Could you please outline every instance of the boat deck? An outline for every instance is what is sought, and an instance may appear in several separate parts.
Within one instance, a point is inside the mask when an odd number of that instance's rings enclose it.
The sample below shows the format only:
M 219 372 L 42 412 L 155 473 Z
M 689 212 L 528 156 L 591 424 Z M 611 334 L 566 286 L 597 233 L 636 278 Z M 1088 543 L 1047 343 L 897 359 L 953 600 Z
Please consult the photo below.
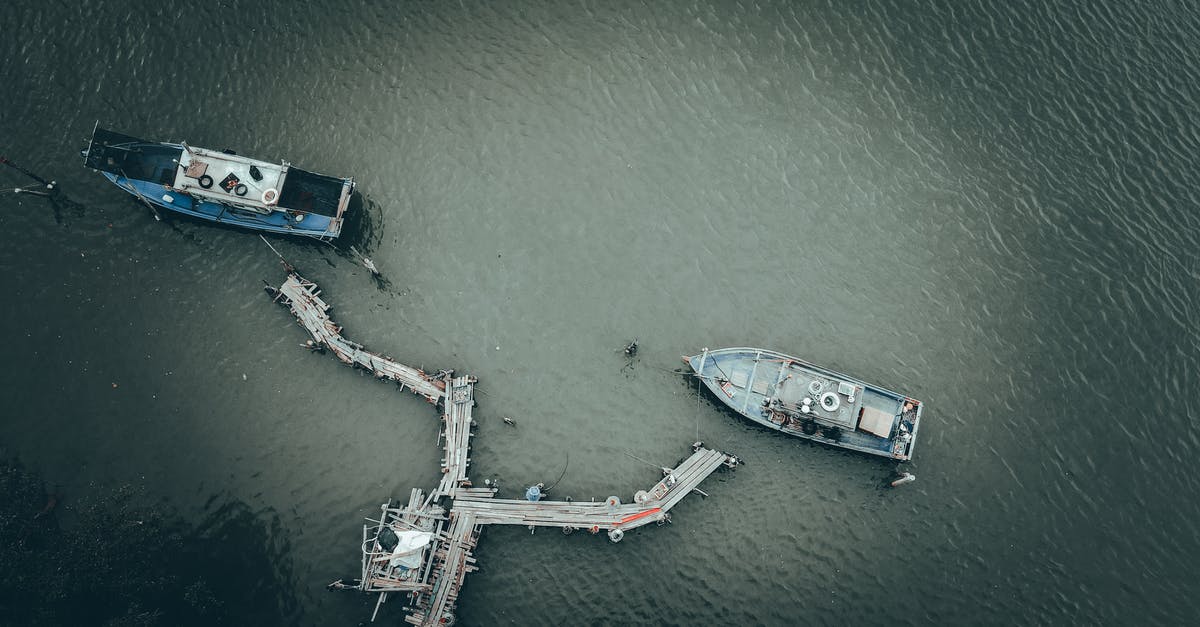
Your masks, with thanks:
M 231 202 L 268 212 L 274 210 L 278 200 L 278 192 L 287 174 L 288 168 L 287 164 L 275 164 L 227 153 L 192 147 L 183 144 L 178 166 L 172 188 L 196 196 L 220 202 Z M 270 204 L 263 202 L 263 193 L 270 189 L 276 190 L 275 200 Z M 211 182 L 208 188 L 202 186 L 201 177 L 209 177 Z
M 862 452 L 900 459 L 910 459 L 917 428 L 919 403 L 905 396 L 779 353 L 751 348 L 731 348 L 704 352 L 685 359 L 713 394 L 736 412 L 760 424 L 795 436 Z

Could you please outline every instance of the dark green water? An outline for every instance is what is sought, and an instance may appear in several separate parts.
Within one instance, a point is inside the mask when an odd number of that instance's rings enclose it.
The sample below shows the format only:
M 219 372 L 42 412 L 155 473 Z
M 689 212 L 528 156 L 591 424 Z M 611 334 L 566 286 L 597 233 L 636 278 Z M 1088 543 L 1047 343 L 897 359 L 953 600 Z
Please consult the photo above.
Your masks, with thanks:
M 0 192 L 1 446 L 62 488 L 65 507 L 90 485 L 132 484 L 197 518 L 243 503 L 270 533 L 229 539 L 230 551 L 265 551 L 281 562 L 267 573 L 292 593 L 278 600 L 280 623 L 355 624 L 371 614 L 368 598 L 324 591 L 327 581 L 357 571 L 360 523 L 383 500 L 437 482 L 437 417 L 426 403 L 297 346 L 306 336 L 259 288 L 284 274 L 257 236 L 182 220 L 156 224 L 132 198 L 81 166 L 78 154 L 96 121 L 125 133 L 222 149 L 357 178 L 371 219 L 364 243 L 393 286 L 379 290 L 360 269 L 326 248 L 284 240 L 275 245 L 321 286 L 349 337 L 411 364 L 475 374 L 483 381 L 472 476 L 497 477 L 512 491 L 570 468 L 558 491 L 578 499 L 630 493 L 655 481 L 655 472 L 624 453 L 670 465 L 694 438 L 746 457 L 748 466 L 702 486 L 712 497 L 684 500 L 669 527 L 644 529 L 615 546 L 597 538 L 487 528 L 459 607 L 464 624 L 1189 624 L 1200 614 L 1195 575 L 1200 549 L 1195 461 L 1200 445 L 1200 214 L 1197 204 L 1200 13 L 1188 2 L 667 2 L 173 3 L 16 3 L 0 3 L 0 153 L 58 182 L 77 205 L 54 214 L 43 200 Z M 731 345 L 769 346 L 910 394 L 928 403 L 910 487 L 880 490 L 893 465 L 773 435 L 719 409 L 672 372 L 684 353 Z M 617 350 L 635 336 L 643 346 L 631 369 Z M 384 606 L 381 624 L 401 624 L 399 601 Z M 4 170 L 0 188 L 27 182 Z

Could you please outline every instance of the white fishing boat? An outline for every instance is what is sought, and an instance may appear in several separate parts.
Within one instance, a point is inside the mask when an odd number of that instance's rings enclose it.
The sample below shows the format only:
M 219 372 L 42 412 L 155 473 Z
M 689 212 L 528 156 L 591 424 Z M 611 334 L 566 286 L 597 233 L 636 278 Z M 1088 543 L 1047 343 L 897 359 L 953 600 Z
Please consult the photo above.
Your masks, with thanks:
M 714 394 L 737 413 L 761 425 L 795 436 L 839 447 L 904 461 L 912 458 L 924 403 L 907 396 L 777 352 L 754 348 L 726 348 L 712 351 L 705 349 L 699 354 L 683 358 Z

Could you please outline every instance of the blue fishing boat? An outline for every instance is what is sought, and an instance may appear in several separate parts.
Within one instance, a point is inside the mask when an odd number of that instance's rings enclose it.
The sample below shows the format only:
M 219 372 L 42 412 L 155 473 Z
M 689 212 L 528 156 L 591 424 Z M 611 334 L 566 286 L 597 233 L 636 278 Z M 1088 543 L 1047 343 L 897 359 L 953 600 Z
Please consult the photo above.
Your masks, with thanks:
M 307 236 L 329 241 L 339 235 L 355 184 L 352 179 L 332 177 L 299 169 L 286 162 L 275 164 L 239 156 L 231 151 L 215 151 L 177 143 L 147 141 L 97 127 L 87 149 L 82 152 L 85 165 L 99 171 L 114 184 L 155 207 L 206 220 L 262 231 Z
M 835 446 L 904 461 L 911 459 L 916 441 L 923 404 L 905 395 L 882 388 L 784 354 L 758 348 L 729 348 L 710 351 L 706 347 L 701 354 L 683 358 L 697 375 L 718 398 L 739 414 L 761 425 L 795 436 Z

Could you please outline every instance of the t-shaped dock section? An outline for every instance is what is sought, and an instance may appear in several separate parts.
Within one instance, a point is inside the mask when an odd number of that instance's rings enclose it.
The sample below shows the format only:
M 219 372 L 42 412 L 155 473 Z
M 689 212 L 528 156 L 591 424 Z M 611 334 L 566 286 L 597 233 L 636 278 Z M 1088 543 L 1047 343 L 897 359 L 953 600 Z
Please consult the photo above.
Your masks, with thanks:
M 415 625 L 443 625 L 453 621 L 455 606 L 465 575 L 476 570 L 474 552 L 483 525 L 500 524 L 560 528 L 565 535 L 581 529 L 597 534 L 605 530 L 610 541 L 619 543 L 625 532 L 648 524 L 669 522 L 668 511 L 720 467 L 735 468 L 739 459 L 694 443 L 693 454 L 674 469 L 663 468 L 663 479 L 648 489 L 634 493 L 633 502 L 624 504 L 614 495 L 600 502 L 546 501 L 537 499 L 497 499 L 495 487 L 474 488 L 467 474 L 476 378 L 443 371 L 433 376 L 369 350 L 341 336 L 342 328 L 332 321 L 316 284 L 303 278 L 285 263 L 290 275 L 280 288 L 265 288 L 275 301 L 286 306 L 313 338 L 305 345 L 312 350 L 329 350 L 344 363 L 369 370 L 379 379 L 392 380 L 438 405 L 442 411 L 443 478 L 429 495 L 413 488 L 407 506 L 382 505 L 380 520 L 369 519 L 363 529 L 361 578 L 355 583 L 336 582 L 330 586 L 380 593 L 372 621 L 390 593 L 402 592 L 410 595 L 409 615 L 404 620 Z M 448 512 L 439 503 L 443 496 L 454 500 Z

